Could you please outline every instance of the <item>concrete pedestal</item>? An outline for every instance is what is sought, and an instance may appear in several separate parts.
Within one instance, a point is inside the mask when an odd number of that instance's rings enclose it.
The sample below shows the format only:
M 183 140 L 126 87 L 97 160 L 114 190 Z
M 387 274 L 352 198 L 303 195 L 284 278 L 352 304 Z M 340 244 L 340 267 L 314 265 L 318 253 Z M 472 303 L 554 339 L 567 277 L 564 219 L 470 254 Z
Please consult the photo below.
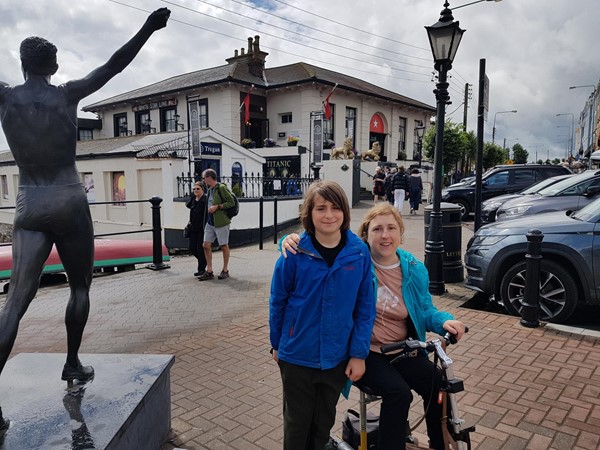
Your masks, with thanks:
M 52 450 L 56 449 L 75 450 L 92 448 L 96 449 L 125 450 L 138 449 L 157 450 L 165 441 L 170 428 L 171 413 L 170 402 L 170 368 L 174 362 L 174 356 L 166 355 L 88 354 L 79 356 L 84 365 L 92 365 L 95 370 L 95 379 L 86 384 L 70 386 L 60 378 L 65 358 L 65 354 L 20 354 L 9 360 L 0 378 L 0 403 L 5 417 L 12 422 L 6 435 L 1 450 L 40 449 Z

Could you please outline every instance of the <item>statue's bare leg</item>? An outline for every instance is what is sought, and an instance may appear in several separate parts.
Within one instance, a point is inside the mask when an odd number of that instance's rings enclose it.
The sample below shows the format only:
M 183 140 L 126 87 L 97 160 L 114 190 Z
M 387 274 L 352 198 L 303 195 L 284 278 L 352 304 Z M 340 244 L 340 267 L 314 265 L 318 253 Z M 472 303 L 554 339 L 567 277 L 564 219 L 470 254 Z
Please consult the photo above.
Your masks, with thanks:
M 89 294 L 92 279 L 94 250 L 93 227 L 88 211 L 80 215 L 75 226 L 67 236 L 62 236 L 56 240 L 56 246 L 67 275 L 70 287 L 70 297 L 66 308 L 65 321 L 67 332 L 67 358 L 61 379 L 69 381 L 76 379 L 80 381 L 85 381 L 93 377 L 93 369 L 89 366 L 82 366 L 78 357 L 84 329 L 87 322 L 90 307 Z
M 20 321 L 35 296 L 44 264 L 52 248 L 52 240 L 44 233 L 35 231 L 25 230 L 15 226 L 13 233 L 13 241 L 12 245 L 13 259 L 12 273 L 6 303 L 0 314 L 0 374 L 4 367 L 12 350 Z M 8 422 L 4 420 L 0 408 L 0 432 L 8 427 Z

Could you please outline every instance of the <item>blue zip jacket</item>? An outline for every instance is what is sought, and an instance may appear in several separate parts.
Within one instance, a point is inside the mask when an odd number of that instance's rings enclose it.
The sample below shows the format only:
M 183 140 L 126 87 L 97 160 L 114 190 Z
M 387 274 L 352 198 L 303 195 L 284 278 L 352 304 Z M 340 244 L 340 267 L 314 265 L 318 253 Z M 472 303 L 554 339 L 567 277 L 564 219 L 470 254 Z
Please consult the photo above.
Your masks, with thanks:
M 433 304 L 431 295 L 429 292 L 429 279 L 428 272 L 424 264 L 410 253 L 402 249 L 398 248 L 396 251 L 399 257 L 402 274 L 402 294 L 409 316 L 413 323 L 417 334 L 416 338 L 421 341 L 425 341 L 426 336 L 426 332 L 434 332 L 441 335 L 446 333 L 443 327 L 443 323 L 448 320 L 452 320 L 455 318 L 448 312 L 439 311 Z M 378 284 L 375 271 L 375 266 L 372 266 L 372 273 L 375 296 L 378 290 Z
M 368 356 L 373 323 L 376 315 L 371 268 L 370 254 L 367 246 L 352 231 L 347 231 L 345 245 L 330 268 L 314 247 L 308 233 L 302 233 L 297 255 L 289 254 L 287 259 L 281 256 L 275 266 L 271 287 L 270 306 L 270 340 L 280 359 L 293 364 L 324 370 L 331 369 L 351 357 L 364 359 Z

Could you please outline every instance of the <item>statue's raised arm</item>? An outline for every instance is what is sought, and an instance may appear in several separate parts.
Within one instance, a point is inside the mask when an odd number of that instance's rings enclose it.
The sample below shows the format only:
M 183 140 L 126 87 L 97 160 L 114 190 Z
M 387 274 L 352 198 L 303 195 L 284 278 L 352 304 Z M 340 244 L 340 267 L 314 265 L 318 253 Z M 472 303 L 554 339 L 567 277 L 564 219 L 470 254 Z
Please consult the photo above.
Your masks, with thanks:
M 103 65 L 94 70 L 83 78 L 67 82 L 65 85 L 70 102 L 71 101 L 77 102 L 96 91 L 106 84 L 110 79 L 122 71 L 130 64 L 153 33 L 158 30 L 166 27 L 168 19 L 170 15 L 170 10 L 166 8 L 160 8 L 152 13 L 138 32 L 130 40 L 114 53 L 108 61 Z

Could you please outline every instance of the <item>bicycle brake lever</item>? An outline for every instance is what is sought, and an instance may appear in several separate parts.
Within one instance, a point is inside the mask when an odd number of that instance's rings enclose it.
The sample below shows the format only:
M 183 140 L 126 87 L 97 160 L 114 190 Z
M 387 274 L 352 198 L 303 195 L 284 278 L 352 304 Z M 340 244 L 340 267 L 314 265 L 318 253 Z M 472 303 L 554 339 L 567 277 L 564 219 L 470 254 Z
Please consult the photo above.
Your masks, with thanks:
M 418 355 L 418 350 L 414 349 L 416 350 L 407 351 L 402 353 L 401 354 L 390 361 L 390 364 L 393 364 L 400 360 L 408 358 L 415 357 Z

